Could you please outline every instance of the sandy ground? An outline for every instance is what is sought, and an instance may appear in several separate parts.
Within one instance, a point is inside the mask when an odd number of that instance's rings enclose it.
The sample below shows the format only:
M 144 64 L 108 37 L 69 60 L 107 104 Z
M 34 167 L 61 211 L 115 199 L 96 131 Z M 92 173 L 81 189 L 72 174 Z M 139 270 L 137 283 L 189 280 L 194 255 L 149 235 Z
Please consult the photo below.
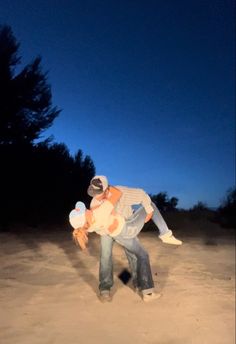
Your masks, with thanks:
M 122 249 L 118 245 L 114 247 L 114 267 L 115 285 L 113 291 L 113 302 L 104 304 L 97 297 L 98 278 L 99 238 L 92 233 L 90 241 L 90 254 L 84 254 L 72 243 L 69 230 L 62 227 L 48 230 L 44 228 L 31 229 L 22 227 L 17 230 L 0 233 L 0 344 L 7 344 L 65 344 L 111 344 L 129 343 L 140 344 L 235 344 L 235 250 L 233 240 L 222 237 L 207 243 L 202 238 L 184 237 L 184 245 L 179 247 L 162 244 L 155 232 L 142 232 L 139 237 L 145 248 L 149 251 L 152 269 L 157 291 L 162 292 L 162 298 L 146 305 L 137 294 L 133 292 L 131 284 L 123 284 L 118 276 L 127 266 L 127 261 Z

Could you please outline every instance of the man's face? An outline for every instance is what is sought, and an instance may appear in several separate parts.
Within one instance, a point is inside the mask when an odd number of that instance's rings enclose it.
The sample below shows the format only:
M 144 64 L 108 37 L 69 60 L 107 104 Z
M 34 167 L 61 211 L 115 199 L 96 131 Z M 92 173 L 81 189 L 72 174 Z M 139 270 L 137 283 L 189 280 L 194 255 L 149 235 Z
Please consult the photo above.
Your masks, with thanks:
M 105 192 L 103 192 L 103 193 L 95 196 L 95 199 L 100 200 L 102 200 L 104 198 L 105 194 Z
M 108 187 L 103 193 L 95 196 L 95 197 L 97 200 L 101 200 L 104 199 L 109 191 Z

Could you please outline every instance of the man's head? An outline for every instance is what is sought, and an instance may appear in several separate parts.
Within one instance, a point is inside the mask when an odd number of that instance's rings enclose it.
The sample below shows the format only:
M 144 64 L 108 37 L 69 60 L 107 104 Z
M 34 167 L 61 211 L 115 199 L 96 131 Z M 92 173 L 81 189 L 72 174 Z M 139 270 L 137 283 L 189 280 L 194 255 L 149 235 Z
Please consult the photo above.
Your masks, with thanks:
M 93 197 L 102 195 L 107 189 L 109 185 L 108 186 L 108 181 L 106 177 L 104 176 L 94 176 L 90 182 L 89 188 L 88 188 L 87 192 L 89 196 Z

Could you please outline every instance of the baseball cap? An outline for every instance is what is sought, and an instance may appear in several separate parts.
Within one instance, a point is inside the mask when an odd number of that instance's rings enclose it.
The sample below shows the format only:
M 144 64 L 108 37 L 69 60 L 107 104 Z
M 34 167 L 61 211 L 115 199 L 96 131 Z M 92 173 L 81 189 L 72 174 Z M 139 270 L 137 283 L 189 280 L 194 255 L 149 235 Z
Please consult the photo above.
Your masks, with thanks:
M 98 176 L 93 177 L 88 188 L 87 192 L 89 196 L 93 197 L 97 195 L 102 194 L 108 187 L 108 181 L 106 177 L 107 176 L 100 176 L 96 175 Z
M 80 201 L 78 201 L 75 206 L 75 209 L 72 210 L 69 215 L 69 221 L 72 227 L 75 229 L 82 227 L 83 227 L 86 222 L 86 218 L 85 211 L 86 213 L 86 208 L 84 203 Z

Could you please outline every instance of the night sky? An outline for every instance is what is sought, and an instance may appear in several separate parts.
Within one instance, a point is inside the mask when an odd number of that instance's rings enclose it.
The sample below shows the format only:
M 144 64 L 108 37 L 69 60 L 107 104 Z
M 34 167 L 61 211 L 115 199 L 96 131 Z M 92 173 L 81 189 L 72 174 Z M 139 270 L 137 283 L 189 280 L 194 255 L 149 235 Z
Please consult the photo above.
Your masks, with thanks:
M 48 80 L 52 87 L 53 104 L 62 109 L 61 114 L 42 138 L 53 135 L 56 142 L 65 142 L 73 155 L 79 148 L 94 161 L 97 173 L 107 175 L 111 184 L 140 187 L 153 194 L 166 191 L 170 197 L 179 197 L 179 207 L 189 208 L 201 200 L 211 207 L 218 206 L 228 189 L 234 185 L 235 168 L 235 45 L 234 0 L 152 0 L 58 0 L 32 1 L 20 0 L 0 1 L 0 24 L 10 25 L 16 38 L 21 44 L 22 67 L 38 55 L 42 56 L 43 71 L 48 71 Z

